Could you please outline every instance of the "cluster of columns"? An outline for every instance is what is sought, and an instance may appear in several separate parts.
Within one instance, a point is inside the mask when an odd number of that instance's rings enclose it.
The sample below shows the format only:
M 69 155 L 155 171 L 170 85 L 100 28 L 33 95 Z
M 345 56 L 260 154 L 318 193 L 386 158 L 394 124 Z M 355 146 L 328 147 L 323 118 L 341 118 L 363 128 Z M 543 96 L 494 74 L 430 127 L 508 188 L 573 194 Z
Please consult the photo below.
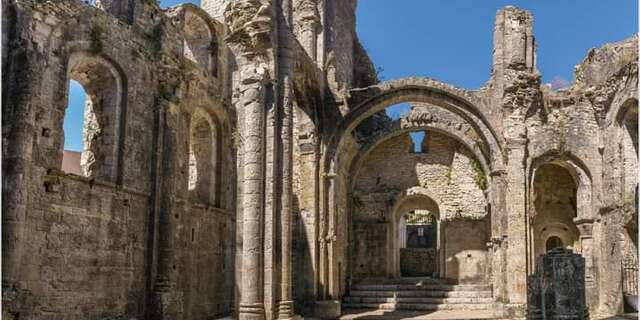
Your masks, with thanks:
M 238 94 L 235 103 L 240 115 L 238 126 L 241 133 L 242 177 L 240 184 L 242 200 L 242 246 L 240 272 L 240 293 L 238 319 L 291 319 L 295 317 L 292 293 L 292 238 L 293 186 L 294 112 L 296 102 L 293 83 L 294 61 L 293 5 L 292 0 L 279 0 L 268 6 L 265 1 L 263 8 L 270 8 L 269 17 L 264 16 L 264 21 L 269 20 L 276 31 L 269 44 L 259 52 L 243 43 L 229 43 L 237 59 L 239 68 Z M 315 53 L 315 41 L 308 41 L 306 51 Z

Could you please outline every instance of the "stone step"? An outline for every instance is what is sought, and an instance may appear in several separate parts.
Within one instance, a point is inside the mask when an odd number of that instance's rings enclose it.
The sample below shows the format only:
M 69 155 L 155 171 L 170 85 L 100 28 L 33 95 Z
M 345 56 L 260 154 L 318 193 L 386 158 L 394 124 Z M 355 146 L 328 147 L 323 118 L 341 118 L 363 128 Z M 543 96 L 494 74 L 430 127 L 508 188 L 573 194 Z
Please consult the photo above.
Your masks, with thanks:
M 421 290 L 388 291 L 369 291 L 351 290 L 349 296 L 355 297 L 391 297 L 395 296 L 400 297 L 426 297 L 449 298 L 492 298 L 492 291 L 451 291 L 433 290 L 434 291 Z
M 433 291 L 491 291 L 491 285 L 461 285 L 439 284 L 426 284 L 422 285 L 402 284 L 354 284 L 351 290 L 364 291 L 408 291 L 412 290 Z
M 344 303 L 342 308 L 352 308 L 356 309 L 371 308 L 385 310 L 430 310 L 434 311 L 439 310 L 481 310 L 486 311 L 491 310 L 493 304 L 480 304 L 482 303 L 474 304 L 436 304 L 414 303 Z
M 370 309 L 343 309 L 343 315 L 339 318 L 342 320 L 369 319 L 373 320 L 394 319 L 430 320 L 476 320 L 497 319 L 495 311 L 485 310 L 470 310 L 472 311 L 459 310 L 395 310 L 391 312 L 387 310 L 368 308 Z
M 350 296 L 344 298 L 344 302 L 348 304 L 355 303 L 374 303 L 381 304 L 388 303 L 411 304 L 489 304 L 493 302 L 493 298 L 444 298 L 422 297 L 360 297 Z
M 428 277 L 403 277 L 399 278 L 369 278 L 358 280 L 357 284 L 364 284 L 368 285 L 373 284 L 411 284 L 415 285 L 436 284 L 447 284 L 446 280 L 444 279 Z

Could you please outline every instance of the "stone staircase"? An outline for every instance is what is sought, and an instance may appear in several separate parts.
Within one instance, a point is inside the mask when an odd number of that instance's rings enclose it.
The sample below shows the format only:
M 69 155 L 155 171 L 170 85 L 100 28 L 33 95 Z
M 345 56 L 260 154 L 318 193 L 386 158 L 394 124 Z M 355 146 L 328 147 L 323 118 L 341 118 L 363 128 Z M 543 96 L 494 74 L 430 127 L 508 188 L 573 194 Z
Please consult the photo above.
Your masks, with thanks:
M 448 284 L 442 280 L 429 278 L 402 278 L 386 280 L 365 280 L 352 286 L 349 295 L 343 298 L 343 307 L 356 309 L 371 308 L 386 310 L 414 310 L 433 311 L 446 310 L 469 311 L 491 311 L 493 306 L 492 290 L 490 285 L 456 285 Z

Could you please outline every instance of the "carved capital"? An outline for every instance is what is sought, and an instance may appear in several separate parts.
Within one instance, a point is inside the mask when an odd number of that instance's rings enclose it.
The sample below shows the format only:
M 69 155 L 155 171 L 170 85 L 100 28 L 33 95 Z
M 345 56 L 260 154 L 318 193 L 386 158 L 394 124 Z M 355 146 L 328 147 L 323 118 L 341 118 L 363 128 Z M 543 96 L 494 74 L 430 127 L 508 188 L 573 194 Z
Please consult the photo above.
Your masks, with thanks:
M 317 7 L 317 0 L 296 0 L 294 3 L 294 14 L 295 26 L 297 30 L 304 31 L 315 31 L 320 25 L 320 16 Z
M 267 52 L 271 45 L 272 13 L 270 1 L 256 0 L 235 0 L 226 10 L 224 16 L 230 31 L 226 41 L 238 54 L 250 57 L 266 55 Z

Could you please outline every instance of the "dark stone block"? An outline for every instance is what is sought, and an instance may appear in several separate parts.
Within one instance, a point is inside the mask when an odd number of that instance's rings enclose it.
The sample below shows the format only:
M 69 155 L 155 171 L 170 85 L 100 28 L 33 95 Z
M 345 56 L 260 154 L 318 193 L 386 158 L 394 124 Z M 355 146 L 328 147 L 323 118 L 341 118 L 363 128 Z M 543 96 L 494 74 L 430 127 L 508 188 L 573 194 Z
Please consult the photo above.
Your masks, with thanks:
M 589 315 L 586 303 L 585 288 L 585 260 L 582 256 L 567 249 L 559 248 L 537 257 L 535 274 L 528 277 L 528 296 L 527 319 L 588 319 Z

